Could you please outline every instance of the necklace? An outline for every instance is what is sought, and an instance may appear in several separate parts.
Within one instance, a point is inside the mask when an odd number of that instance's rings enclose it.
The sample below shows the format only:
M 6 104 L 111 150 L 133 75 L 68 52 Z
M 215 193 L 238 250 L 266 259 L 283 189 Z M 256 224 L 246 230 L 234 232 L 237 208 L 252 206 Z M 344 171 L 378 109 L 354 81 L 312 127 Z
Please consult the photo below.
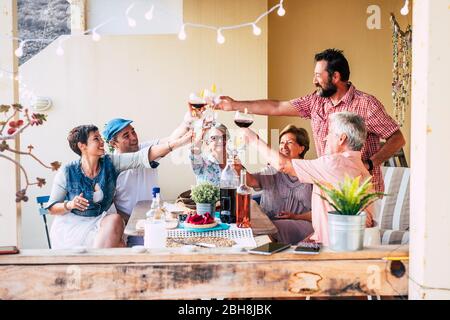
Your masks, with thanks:
M 80 164 L 80 167 L 83 174 L 87 177 L 93 180 L 93 179 L 97 177 L 100 170 L 100 167 L 98 166 L 95 173 L 92 176 L 87 174 L 86 173 L 83 168 L 82 164 Z

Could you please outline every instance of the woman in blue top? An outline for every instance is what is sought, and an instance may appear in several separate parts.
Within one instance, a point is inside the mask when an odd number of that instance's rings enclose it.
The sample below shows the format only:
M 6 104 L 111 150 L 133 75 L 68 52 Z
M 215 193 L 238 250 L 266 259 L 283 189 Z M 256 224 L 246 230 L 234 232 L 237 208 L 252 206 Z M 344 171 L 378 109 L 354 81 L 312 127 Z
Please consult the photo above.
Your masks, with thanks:
M 192 145 L 190 157 L 192 168 L 196 176 L 197 184 L 204 182 L 210 182 L 216 186 L 220 186 L 220 179 L 222 170 L 225 168 L 227 160 L 227 154 L 226 145 L 230 135 L 226 126 L 222 124 L 219 124 L 209 129 L 204 129 L 201 136 L 197 137 L 196 140 Z M 205 136 L 204 140 L 206 148 L 202 153 L 203 136 Z
M 122 239 L 124 227 L 122 218 L 116 212 L 108 212 L 111 206 L 119 173 L 125 170 L 137 168 L 150 168 L 153 161 L 168 154 L 171 150 L 187 144 L 191 140 L 192 132 L 188 132 L 182 137 L 163 145 L 150 146 L 135 153 L 105 155 L 104 142 L 96 126 L 92 125 L 82 125 L 71 130 L 68 137 L 70 148 L 81 158 L 62 167 L 55 177 L 50 197 L 48 210 L 51 214 L 56 215 L 52 225 L 51 234 L 52 248 L 57 249 L 72 248 L 78 246 L 101 248 L 124 246 Z

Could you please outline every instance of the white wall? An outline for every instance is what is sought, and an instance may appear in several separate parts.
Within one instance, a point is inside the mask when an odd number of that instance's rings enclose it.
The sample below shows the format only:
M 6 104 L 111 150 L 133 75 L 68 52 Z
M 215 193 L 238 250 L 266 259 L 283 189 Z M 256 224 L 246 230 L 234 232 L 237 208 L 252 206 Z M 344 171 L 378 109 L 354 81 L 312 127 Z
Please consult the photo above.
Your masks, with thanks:
M 139 1 L 127 0 L 91 0 L 87 2 L 87 29 L 91 29 L 109 20 L 113 17 L 115 18 L 102 27 L 97 32 L 100 34 L 120 35 L 131 34 L 177 34 L 183 22 L 183 0 L 143 0 Z M 153 18 L 149 21 L 145 19 L 145 14 L 153 7 Z M 136 21 L 136 27 L 130 28 L 128 24 L 128 17 Z M 133 3 L 133 5 L 126 16 L 126 11 Z
M 187 98 L 191 92 L 208 88 L 215 82 L 222 93 L 244 99 L 267 98 L 267 30 L 266 21 L 262 21 L 263 36 L 255 37 L 250 29 L 227 32 L 227 42 L 221 47 L 215 40 L 216 34 L 208 30 L 189 30 L 187 41 L 179 41 L 176 35 L 144 36 L 104 36 L 100 42 L 93 42 L 90 36 L 76 36 L 64 42 L 65 55 L 61 57 L 56 56 L 57 41 L 21 67 L 23 81 L 39 95 L 53 98 L 54 108 L 48 111 L 48 123 L 33 130 L 33 135 L 23 135 L 23 145 L 36 144 L 35 152 L 47 162 L 58 160 L 65 163 L 77 157 L 69 148 L 66 139 L 69 130 L 79 124 L 93 123 L 101 128 L 112 117 L 132 118 L 141 140 L 167 136 L 180 122 L 187 108 Z M 258 0 L 244 1 L 232 0 L 226 2 L 205 0 L 201 1 L 185 1 L 185 20 L 214 24 L 235 24 L 252 20 L 267 9 L 267 2 Z M 177 160 L 181 159 L 178 151 L 174 156 L 163 160 L 159 170 L 163 198 L 172 200 L 180 193 L 190 188 L 195 181 L 189 163 L 180 164 Z M 46 247 L 42 223 L 37 214 L 35 202 L 24 204 L 23 221 L 23 248 Z M 53 174 L 24 158 L 23 163 L 30 168 L 33 175 L 47 177 L 48 183 L 42 190 L 34 188 L 30 191 L 30 197 L 50 193 Z M 233 114 L 221 113 L 218 118 L 231 128 L 236 127 L 232 122 Z M 254 125 L 255 129 L 267 129 L 267 118 L 258 116 Z M 183 160 L 188 159 L 185 153 Z
M 450 204 L 448 200 L 450 173 L 450 152 L 448 140 L 450 136 L 450 102 L 445 98 L 448 87 L 448 72 L 450 68 L 450 39 L 447 34 L 450 29 L 449 9 L 450 0 L 414 1 L 413 34 L 412 140 L 411 203 L 410 284 L 409 289 L 410 299 L 450 299 Z

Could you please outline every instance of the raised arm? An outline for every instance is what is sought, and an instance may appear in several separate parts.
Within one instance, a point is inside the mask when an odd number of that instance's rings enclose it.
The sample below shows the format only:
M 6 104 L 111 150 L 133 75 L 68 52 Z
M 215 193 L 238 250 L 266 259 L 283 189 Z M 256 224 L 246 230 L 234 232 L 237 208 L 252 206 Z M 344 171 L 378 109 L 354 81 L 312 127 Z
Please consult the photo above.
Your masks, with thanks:
M 150 162 L 165 156 L 172 151 L 181 147 L 188 144 L 192 139 L 192 130 L 187 130 L 182 136 L 174 139 L 167 138 L 163 141 L 160 141 L 160 144 L 153 146 L 149 149 L 148 156 L 148 161 Z
M 246 101 L 237 101 L 227 96 L 222 96 L 221 101 L 217 106 L 218 110 L 229 111 L 244 111 L 246 108 L 250 113 L 258 115 L 283 116 L 298 116 L 299 113 L 289 101 L 264 100 Z
M 258 153 L 266 159 L 266 161 L 278 171 L 292 176 L 296 176 L 296 173 L 293 167 L 291 159 L 288 158 L 276 151 L 270 148 L 265 142 L 260 139 L 258 135 L 251 130 L 247 128 L 245 129 L 241 129 L 249 140 L 250 144 L 256 146 Z
M 160 144 L 163 144 L 168 142 L 169 141 L 175 141 L 175 140 L 180 138 L 186 134 L 189 130 L 193 119 L 190 113 L 191 112 L 186 112 L 182 122 L 179 125 L 170 135 L 171 136 L 161 139 L 160 140 Z
M 261 188 L 261 186 L 258 180 L 247 170 L 246 175 L 246 184 L 250 187 L 257 189 Z M 235 162 L 234 164 L 234 168 L 238 174 L 239 177 L 242 169 L 245 168 L 240 162 Z

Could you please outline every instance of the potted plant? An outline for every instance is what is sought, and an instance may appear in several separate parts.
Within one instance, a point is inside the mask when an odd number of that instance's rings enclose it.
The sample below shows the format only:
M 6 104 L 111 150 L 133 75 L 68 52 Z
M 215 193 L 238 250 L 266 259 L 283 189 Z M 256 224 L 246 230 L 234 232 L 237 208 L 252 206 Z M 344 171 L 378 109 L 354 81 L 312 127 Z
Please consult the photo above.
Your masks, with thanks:
M 196 203 L 197 213 L 202 215 L 208 212 L 214 217 L 215 204 L 220 198 L 220 189 L 209 182 L 205 182 L 197 185 L 197 186 L 192 187 L 191 192 L 191 196 L 192 200 Z
M 336 210 L 328 213 L 328 229 L 330 248 L 334 251 L 355 251 L 363 249 L 365 225 L 367 216 L 364 210 L 379 198 L 384 193 L 376 192 L 372 192 L 373 188 L 371 181 L 372 177 L 370 177 L 361 184 L 359 176 L 353 179 L 346 175 L 343 182 L 336 188 L 329 184 L 322 184 L 316 181 L 315 184 L 328 196 L 318 195 L 328 203 Z

